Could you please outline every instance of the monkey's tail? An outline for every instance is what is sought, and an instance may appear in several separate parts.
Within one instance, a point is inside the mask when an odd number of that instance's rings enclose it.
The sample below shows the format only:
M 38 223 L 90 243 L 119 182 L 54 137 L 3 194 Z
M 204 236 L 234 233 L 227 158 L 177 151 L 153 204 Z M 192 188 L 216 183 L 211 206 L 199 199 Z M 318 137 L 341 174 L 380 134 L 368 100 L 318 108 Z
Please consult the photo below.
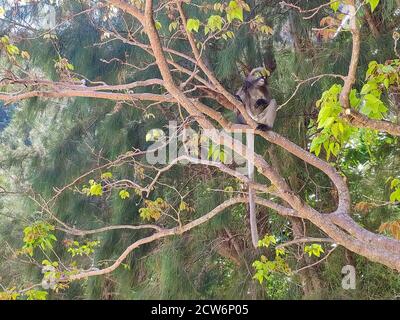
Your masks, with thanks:
M 249 214 L 250 226 L 252 242 L 253 246 L 257 249 L 258 247 L 258 243 L 259 239 L 257 225 L 256 209 L 255 200 L 255 190 L 249 185 L 248 193 L 249 195 Z M 248 176 L 250 181 L 253 182 L 254 180 L 254 163 L 253 163 L 249 161 L 248 164 Z M 250 146 L 254 146 L 254 135 L 249 135 L 247 139 L 247 145 Z
M 249 207 L 250 223 L 252 242 L 253 246 L 257 249 L 258 247 L 258 243 L 259 239 L 257 225 L 256 209 L 255 202 L 255 192 L 253 188 L 249 187 Z

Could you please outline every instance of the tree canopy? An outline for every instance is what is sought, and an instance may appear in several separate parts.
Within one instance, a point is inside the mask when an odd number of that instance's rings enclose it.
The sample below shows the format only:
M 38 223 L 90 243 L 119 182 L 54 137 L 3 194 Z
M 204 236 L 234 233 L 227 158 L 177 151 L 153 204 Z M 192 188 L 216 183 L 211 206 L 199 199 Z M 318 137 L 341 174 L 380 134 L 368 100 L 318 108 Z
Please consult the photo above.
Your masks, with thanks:
M 328 299 L 394 299 L 400 296 L 400 44 L 400 0 L 313 0 L 307 1 L 217 0 L 0 0 L 0 299 L 8 299 Z M 235 94 L 254 67 L 266 81 L 273 97 L 278 103 L 278 115 L 272 130 L 262 131 Z M 250 190 L 254 190 L 259 238 L 257 249 L 252 245 L 249 217 Z M 254 180 L 247 175 L 249 166 L 255 168 Z M 239 113 L 247 124 L 238 124 L 236 118 Z

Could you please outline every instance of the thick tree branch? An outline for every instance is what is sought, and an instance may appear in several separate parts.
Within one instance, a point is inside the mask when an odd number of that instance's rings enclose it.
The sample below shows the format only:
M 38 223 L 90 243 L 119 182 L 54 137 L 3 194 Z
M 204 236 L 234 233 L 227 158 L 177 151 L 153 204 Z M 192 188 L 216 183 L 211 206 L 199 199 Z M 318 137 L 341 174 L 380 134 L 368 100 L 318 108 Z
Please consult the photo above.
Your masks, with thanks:
M 140 21 L 143 21 L 144 17 L 143 13 L 139 10 L 133 5 L 132 5 L 120 0 L 106 0 L 105 2 L 119 8 L 120 9 L 131 15 Z
M 400 136 L 400 126 L 391 122 L 371 119 L 351 108 L 349 97 L 353 86 L 356 80 L 357 70 L 360 53 L 361 41 L 361 37 L 359 28 L 357 24 L 355 0 L 350 0 L 349 3 L 350 13 L 349 11 L 350 19 L 350 29 L 352 36 L 352 53 L 348 73 L 345 79 L 342 91 L 340 95 L 340 102 L 344 109 L 343 117 L 352 125 L 359 128 L 368 128 L 386 132 L 396 136 Z
M 298 238 L 294 240 L 283 243 L 276 246 L 277 249 L 289 246 L 296 244 L 314 242 L 323 242 L 334 243 L 334 240 L 333 240 L 329 238 L 321 238 L 307 237 L 305 238 Z
M 162 228 L 156 225 L 110 225 L 112 226 L 108 226 L 100 228 L 89 230 L 85 230 L 73 228 L 69 228 L 67 229 L 58 227 L 55 229 L 57 229 L 71 235 L 78 236 L 84 236 L 115 230 L 136 230 L 153 229 L 159 232 L 163 230 Z
M 167 95 L 162 95 L 150 93 L 136 93 L 136 94 L 105 92 L 96 91 L 89 89 L 83 89 L 79 90 L 69 89 L 45 91 L 37 90 L 27 92 L 19 93 L 0 93 L 0 101 L 4 101 L 5 105 L 19 101 L 36 97 L 49 98 L 65 98 L 82 97 L 103 99 L 117 101 L 143 101 L 166 102 L 174 102 L 174 100 L 171 96 Z
M 374 129 L 374 130 L 386 132 L 394 136 L 400 136 L 400 126 L 392 122 L 384 120 L 377 120 L 369 118 L 353 109 L 345 109 L 346 120 L 353 126 L 360 128 Z
M 345 79 L 342 91 L 339 99 L 342 106 L 346 109 L 350 109 L 350 104 L 349 97 L 352 87 L 356 80 L 356 76 L 358 63 L 359 59 L 361 42 L 360 33 L 357 24 L 356 12 L 355 1 L 351 0 L 349 2 L 350 29 L 352 36 L 352 51 L 351 60 L 349 66 L 348 74 Z

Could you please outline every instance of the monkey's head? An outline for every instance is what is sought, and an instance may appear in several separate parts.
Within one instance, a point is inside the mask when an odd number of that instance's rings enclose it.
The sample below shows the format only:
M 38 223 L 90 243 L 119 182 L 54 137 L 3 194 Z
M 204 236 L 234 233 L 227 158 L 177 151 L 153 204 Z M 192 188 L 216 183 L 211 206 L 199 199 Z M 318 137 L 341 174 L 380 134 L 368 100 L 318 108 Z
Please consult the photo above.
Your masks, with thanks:
M 270 72 L 264 68 L 256 68 L 251 71 L 245 79 L 243 84 L 241 88 L 236 92 L 236 98 L 244 104 L 247 108 L 251 108 L 253 113 L 258 113 L 265 109 L 269 104 L 271 100 L 271 96 L 268 87 L 268 78 Z
M 268 87 L 267 71 L 263 68 L 257 68 L 252 70 L 245 80 L 242 88 L 242 92 L 246 96 L 246 100 L 251 102 L 253 105 L 253 107 L 264 107 L 269 104 L 270 100 L 270 95 Z

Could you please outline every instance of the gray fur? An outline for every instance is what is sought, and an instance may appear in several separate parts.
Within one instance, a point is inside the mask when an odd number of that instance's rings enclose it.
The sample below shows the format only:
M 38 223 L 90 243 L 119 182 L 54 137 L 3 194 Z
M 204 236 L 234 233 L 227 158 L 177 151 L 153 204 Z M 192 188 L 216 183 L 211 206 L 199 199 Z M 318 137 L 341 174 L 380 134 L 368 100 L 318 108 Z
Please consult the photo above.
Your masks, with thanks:
M 275 99 L 271 99 L 267 84 L 267 80 L 263 77 L 257 77 L 253 74 L 260 69 L 259 68 L 255 69 L 246 77 L 244 85 L 237 91 L 236 96 L 238 96 L 244 105 L 249 116 L 259 124 L 267 126 L 268 129 L 272 129 L 275 121 L 278 106 Z M 238 122 L 244 124 L 245 122 L 242 116 L 238 114 Z

